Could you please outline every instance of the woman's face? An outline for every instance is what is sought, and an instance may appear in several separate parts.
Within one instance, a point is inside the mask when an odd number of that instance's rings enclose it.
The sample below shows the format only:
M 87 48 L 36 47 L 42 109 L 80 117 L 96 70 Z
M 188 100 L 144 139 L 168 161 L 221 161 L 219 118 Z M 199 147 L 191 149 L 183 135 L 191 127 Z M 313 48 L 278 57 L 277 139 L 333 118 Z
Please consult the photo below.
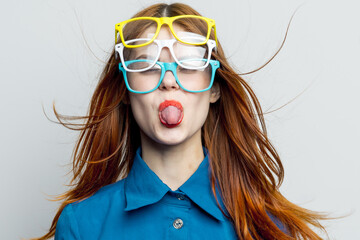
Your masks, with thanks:
M 201 137 L 201 129 L 207 117 L 209 109 L 210 103 L 216 102 L 219 97 L 219 91 L 215 84 L 209 91 L 197 93 L 191 93 L 184 90 L 178 85 L 172 72 L 167 71 L 162 82 L 159 87 L 152 92 L 144 94 L 133 93 L 129 92 L 130 104 L 135 119 L 141 130 L 141 138 L 147 137 L 151 141 L 164 145 L 178 145 Z M 158 61 L 165 62 L 174 62 L 169 50 L 163 47 L 160 57 Z M 170 31 L 167 27 L 163 26 L 161 29 L 157 39 L 171 39 L 173 37 Z M 194 74 L 194 81 L 202 81 L 201 77 L 208 79 L 211 77 L 209 71 L 204 71 L 204 75 Z M 148 37 L 146 31 L 139 37 Z

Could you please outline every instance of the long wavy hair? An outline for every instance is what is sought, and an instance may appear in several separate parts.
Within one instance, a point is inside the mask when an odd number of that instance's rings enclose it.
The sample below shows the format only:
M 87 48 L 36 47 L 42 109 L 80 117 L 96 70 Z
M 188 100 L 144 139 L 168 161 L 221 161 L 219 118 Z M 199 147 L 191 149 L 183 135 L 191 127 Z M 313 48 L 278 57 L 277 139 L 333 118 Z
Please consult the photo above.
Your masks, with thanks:
M 262 110 L 259 101 L 250 87 L 239 74 L 232 69 L 225 56 L 220 43 L 218 42 L 217 51 L 212 53 L 212 58 L 220 61 L 221 67 L 216 71 L 215 81 L 220 87 L 221 98 L 215 103 L 211 104 L 208 116 L 202 129 L 202 143 L 209 151 L 210 156 L 211 180 L 213 194 L 217 200 L 221 197 L 227 213 L 219 206 L 223 213 L 232 223 L 239 239 L 243 240 L 258 239 L 275 239 L 279 240 L 302 239 L 321 239 L 311 228 L 316 228 L 325 231 L 319 220 L 326 219 L 325 215 L 302 208 L 288 201 L 279 191 L 284 175 L 284 170 L 279 156 L 274 147 L 269 141 Z M 53 104 L 53 110 L 58 121 L 67 128 L 80 131 L 79 137 L 73 152 L 73 177 L 70 183 L 71 189 L 55 199 L 62 202 L 53 220 L 49 230 L 44 236 L 35 239 L 41 240 L 48 239 L 54 236 L 58 219 L 62 211 L 67 204 L 82 200 L 91 196 L 102 187 L 115 182 L 126 177 L 131 168 L 136 149 L 140 146 L 140 137 L 139 128 L 134 118 L 129 104 L 128 93 L 121 73 L 118 69 L 119 57 L 112 51 L 101 76 L 91 100 L 88 111 L 87 116 L 68 116 L 59 114 Z M 134 16 L 170 17 L 180 15 L 201 15 L 186 4 L 175 3 L 173 4 L 155 4 L 141 11 Z M 182 27 L 201 33 L 208 32 L 204 27 L 184 21 Z M 287 229 L 290 235 L 283 233 L 269 217 L 269 213 L 279 219 Z M 125 37 L 136 36 L 143 32 L 146 26 L 139 27 L 125 31 Z M 84 124 L 77 124 L 70 121 L 83 120 Z M 222 196 L 217 196 L 215 188 L 219 189 Z M 211 37 L 215 38 L 212 31 Z

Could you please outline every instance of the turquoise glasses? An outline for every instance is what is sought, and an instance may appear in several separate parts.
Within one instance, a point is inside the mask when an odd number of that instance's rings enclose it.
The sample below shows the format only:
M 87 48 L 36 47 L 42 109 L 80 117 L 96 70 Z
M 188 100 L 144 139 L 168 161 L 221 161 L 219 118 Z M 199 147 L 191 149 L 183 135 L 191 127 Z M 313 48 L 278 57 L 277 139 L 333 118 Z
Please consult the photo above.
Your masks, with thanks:
M 187 59 L 180 62 L 186 66 L 187 62 L 197 62 L 201 61 L 208 62 L 209 60 L 209 64 L 206 68 L 200 69 L 190 69 L 181 67 L 177 62 L 161 62 L 157 61 L 150 69 L 139 72 L 130 72 L 125 70 L 125 68 L 131 68 L 140 69 L 144 66 L 148 66 L 151 60 L 143 59 L 124 61 L 125 67 L 120 62 L 118 69 L 122 71 L 127 89 L 131 92 L 141 94 L 149 93 L 157 89 L 162 82 L 167 71 L 171 71 L 172 72 L 177 84 L 184 90 L 188 92 L 197 93 L 207 91 L 212 87 L 216 71 L 220 66 L 220 62 L 216 60 L 200 59 Z

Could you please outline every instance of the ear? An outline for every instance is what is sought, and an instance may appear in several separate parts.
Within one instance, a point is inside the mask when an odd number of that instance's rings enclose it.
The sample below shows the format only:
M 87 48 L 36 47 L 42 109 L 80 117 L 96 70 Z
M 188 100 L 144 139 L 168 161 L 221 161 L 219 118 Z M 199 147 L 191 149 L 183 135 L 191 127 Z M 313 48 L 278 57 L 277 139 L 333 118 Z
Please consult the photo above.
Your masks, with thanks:
M 220 93 L 220 87 L 218 83 L 216 82 L 215 82 L 210 90 L 211 91 L 210 95 L 211 93 L 210 98 L 210 103 L 214 103 L 219 99 L 221 94 Z

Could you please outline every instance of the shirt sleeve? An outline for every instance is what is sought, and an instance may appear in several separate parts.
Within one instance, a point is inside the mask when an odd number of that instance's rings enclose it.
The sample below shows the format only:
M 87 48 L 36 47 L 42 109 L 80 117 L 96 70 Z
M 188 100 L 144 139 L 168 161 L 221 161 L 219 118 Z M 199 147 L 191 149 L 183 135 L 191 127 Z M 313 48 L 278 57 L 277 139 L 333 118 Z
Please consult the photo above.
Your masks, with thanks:
M 58 220 L 56 227 L 55 236 L 55 240 L 81 240 L 76 219 L 73 212 L 72 205 L 68 204 L 63 210 Z

